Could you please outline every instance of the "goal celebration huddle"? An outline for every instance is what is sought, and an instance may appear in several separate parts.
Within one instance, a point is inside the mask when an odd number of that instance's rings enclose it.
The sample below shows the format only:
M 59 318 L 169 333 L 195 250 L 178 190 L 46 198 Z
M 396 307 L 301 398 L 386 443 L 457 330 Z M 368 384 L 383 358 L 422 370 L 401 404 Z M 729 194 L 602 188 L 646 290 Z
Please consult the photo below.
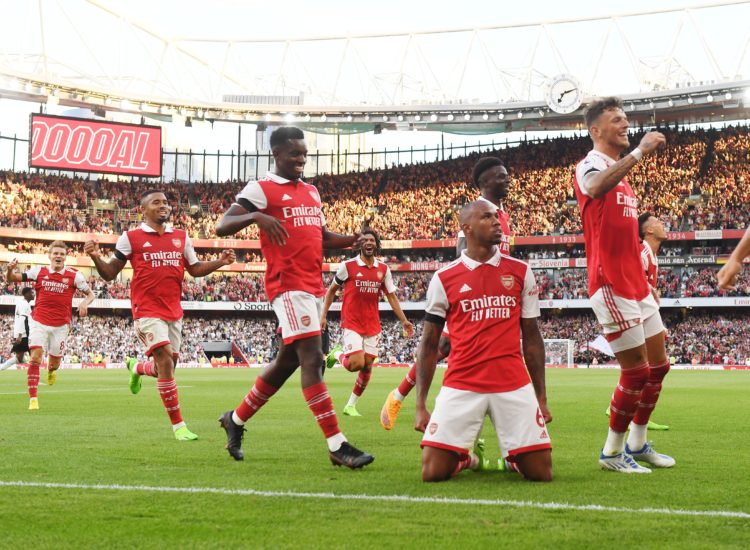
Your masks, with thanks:
M 533 482 L 553 480 L 554 403 L 547 400 L 544 338 L 558 338 L 539 329 L 539 291 L 530 264 L 512 256 L 512 219 L 504 206 L 513 169 L 494 156 L 481 157 L 467 176 L 479 191 L 479 198 L 462 205 L 454 232 L 457 243 L 455 260 L 435 271 L 428 284 L 421 336 L 413 364 L 397 387 L 382 396 L 366 392 L 381 350 L 381 294 L 400 323 L 401 338 L 414 338 L 415 328 L 402 309 L 389 266 L 380 259 L 380 234 L 367 223 L 351 235 L 330 231 L 317 188 L 302 180 L 308 153 L 304 133 L 297 127 L 281 126 L 270 135 L 274 170 L 241 188 L 216 225 L 216 237 L 230 237 L 255 224 L 260 232 L 260 247 L 265 263 L 264 292 L 278 323 L 281 342 L 277 353 L 248 387 L 216 404 L 217 427 L 226 434 L 226 452 L 236 461 L 250 460 L 254 424 L 268 421 L 255 415 L 273 404 L 273 397 L 298 370 L 305 404 L 322 434 L 331 464 L 357 470 L 375 462 L 378 450 L 365 440 L 350 440 L 340 427 L 337 412 L 359 418 L 358 400 L 375 398 L 382 407 L 375 429 L 409 429 L 397 421 L 411 392 L 415 410 L 414 429 L 421 432 L 422 480 L 432 482 L 447 480 L 465 470 L 503 470 Z M 628 138 L 629 121 L 618 98 L 592 100 L 583 117 L 594 147 L 570 174 L 583 228 L 588 276 L 588 296 L 602 332 L 620 367 L 619 380 L 613 389 L 603 446 L 586 450 L 597 467 L 613 472 L 647 474 L 654 469 L 675 467 L 677 460 L 649 438 L 649 427 L 670 367 L 665 344 L 667 334 L 660 315 L 655 251 L 667 236 L 655 215 L 641 211 L 627 175 L 642 159 L 659 154 L 667 139 L 659 132 L 648 132 L 633 149 Z M 177 383 L 183 335 L 181 296 L 184 276 L 203 277 L 237 261 L 233 249 L 222 250 L 213 260 L 200 261 L 187 231 L 169 224 L 172 207 L 164 191 L 154 187 L 140 196 L 141 225 L 120 235 L 111 256 L 104 254 L 97 239 L 87 240 L 84 249 L 102 280 L 113 281 L 130 262 L 133 337 L 146 360 L 127 359 L 129 392 L 140 394 L 144 377 L 153 377 L 175 440 L 190 441 L 200 437 L 187 426 L 191 411 L 182 411 Z M 95 296 L 83 274 L 66 264 L 67 244 L 57 240 L 48 247 L 49 266 L 19 271 L 17 259 L 8 263 L 6 280 L 27 285 L 16 313 L 13 354 L 0 371 L 30 354 L 26 373 L 30 411 L 40 410 L 39 375 L 46 353 L 47 385 L 65 381 L 58 373 L 72 319 L 75 292 L 86 294 L 77 307 L 79 317 L 86 316 Z M 339 409 L 335 407 L 324 376 L 336 364 L 353 373 L 350 399 Z M 342 338 L 328 351 L 324 345 L 330 309 L 340 291 Z M 322 280 L 324 250 L 351 250 L 351 257 L 341 263 L 327 289 Z M 502 458 L 491 463 L 482 432 L 487 417 L 496 433 Z M 734 261 L 720 277 L 721 286 L 730 286 L 742 266 Z M 438 362 L 448 362 L 441 385 L 432 384 Z

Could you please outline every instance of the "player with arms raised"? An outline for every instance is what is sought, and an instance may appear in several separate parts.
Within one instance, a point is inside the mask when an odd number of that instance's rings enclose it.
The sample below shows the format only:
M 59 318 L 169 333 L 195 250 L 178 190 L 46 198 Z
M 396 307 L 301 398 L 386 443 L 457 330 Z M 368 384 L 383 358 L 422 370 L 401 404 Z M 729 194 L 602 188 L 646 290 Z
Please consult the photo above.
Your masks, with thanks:
M 107 281 L 113 280 L 130 260 L 133 271 L 131 286 L 131 301 L 136 333 L 151 361 L 136 364 L 135 359 L 128 360 L 127 365 L 130 372 L 130 389 L 133 394 L 140 392 L 143 375 L 157 377 L 157 388 L 171 423 L 175 439 L 182 441 L 195 440 L 198 436 L 190 431 L 182 417 L 174 374 L 182 341 L 182 322 L 183 312 L 180 301 L 185 270 L 193 277 L 205 276 L 235 261 L 234 250 L 223 250 L 219 259 L 211 261 L 199 261 L 187 232 L 167 224 L 172 209 L 164 192 L 155 189 L 144 192 L 141 197 L 141 211 L 145 221 L 137 228 L 124 232 L 118 240 L 113 257 L 107 262 L 101 256 L 98 244 L 92 240 L 85 243 L 85 251 L 92 259 L 100 275 Z
M 544 344 L 537 323 L 539 314 L 538 291 L 532 271 L 526 263 L 501 254 L 497 246 L 502 240 L 502 229 L 494 208 L 483 201 L 475 201 L 463 207 L 460 214 L 460 223 L 468 245 L 460 258 L 435 273 L 428 288 L 424 328 L 417 355 L 417 389 L 415 429 L 423 433 L 422 475 L 423 481 L 444 481 L 466 468 L 482 468 L 485 459 L 479 452 L 470 452 L 488 414 L 494 425 L 503 454 L 508 462 L 527 479 L 535 481 L 552 481 L 551 444 L 546 424 L 552 420 L 546 397 Z M 449 325 L 451 337 L 451 358 L 432 414 L 427 410 L 426 399 L 435 372 L 438 340 L 445 322 Z M 518 341 L 522 339 L 523 357 Z
M 332 349 L 326 360 L 326 367 L 331 368 L 338 360 L 346 370 L 359 373 L 354 388 L 343 413 L 349 416 L 361 416 L 356 407 L 356 403 L 368 385 L 372 371 L 372 365 L 379 352 L 379 345 L 381 329 L 379 309 L 379 296 L 383 293 L 403 327 L 404 334 L 410 338 L 414 336 L 414 325 L 405 317 L 395 292 L 396 290 L 389 267 L 376 259 L 375 255 L 380 252 L 380 240 L 378 234 L 372 229 L 367 228 L 362 231 L 360 243 L 360 254 L 355 258 L 342 262 L 326 294 L 321 317 L 321 330 L 325 331 L 327 323 L 327 314 L 338 290 L 343 286 L 341 321 L 343 346 L 339 345 Z
M 503 233 L 502 240 L 498 245 L 500 252 L 509 256 L 511 242 L 510 217 L 504 207 L 504 200 L 508 196 L 510 181 L 507 169 L 501 159 L 494 157 L 483 157 L 478 160 L 472 169 L 472 182 L 480 189 L 480 196 L 478 200 L 484 202 L 496 211 Z M 395 424 L 404 399 L 412 390 L 416 382 L 416 364 L 414 364 L 397 388 L 390 392 L 382 408 L 380 418 L 381 425 L 387 430 L 391 430 Z M 437 362 L 448 356 L 451 348 L 447 325 L 440 337 Z M 458 258 L 466 247 L 466 240 L 463 231 L 459 230 L 457 237 L 456 252 Z
M 651 469 L 639 465 L 635 460 L 644 461 L 656 467 L 671 467 L 676 463 L 672 458 L 656 452 L 646 438 L 648 421 L 657 401 L 664 378 L 669 370 L 665 347 L 665 331 L 654 296 L 649 288 L 641 258 L 637 202 L 626 176 L 644 155 L 650 155 L 666 144 L 665 136 L 658 132 L 647 132 L 634 150 L 620 159 L 621 154 L 629 147 L 628 130 L 629 124 L 620 99 L 611 97 L 593 101 L 585 111 L 584 118 L 595 148 L 577 165 L 575 190 L 583 224 L 591 305 L 621 367 L 620 378 L 612 399 L 609 432 L 599 459 L 601 468 L 626 473 L 650 473 Z M 625 436 L 632 420 L 632 424 L 626 445 Z
M 79 317 L 85 317 L 88 311 L 88 307 L 95 298 L 82 273 L 65 265 L 67 254 L 67 245 L 62 241 L 57 240 L 50 243 L 48 255 L 50 262 L 50 266 L 37 266 L 22 273 L 16 272 L 17 260 L 12 260 L 7 267 L 7 280 L 13 282 L 35 281 L 36 304 L 29 323 L 29 341 L 30 359 L 27 371 L 27 382 L 30 400 L 29 410 L 39 410 L 38 393 L 39 371 L 45 350 L 48 355 L 48 367 L 47 383 L 52 386 L 56 381 L 56 372 L 59 367 L 63 354 L 65 340 L 69 332 L 72 319 L 72 301 L 77 289 L 87 295 L 78 307 Z
M 219 222 L 216 229 L 219 236 L 233 235 L 254 222 L 259 226 L 262 253 L 266 260 L 265 292 L 282 328 L 282 344 L 277 355 L 256 380 L 253 387 L 236 409 L 223 414 L 219 421 L 227 436 L 227 451 L 236 460 L 244 460 L 242 441 L 245 429 L 244 425 L 272 396 L 300 366 L 303 395 L 326 439 L 330 459 L 334 465 L 344 465 L 350 468 L 360 468 L 372 462 L 375 457 L 352 446 L 340 430 L 331 398 L 322 376 L 324 368 L 320 322 L 324 289 L 321 273 L 324 248 L 340 249 L 351 247 L 357 240 L 357 236 L 338 235 L 327 230 L 317 189 L 302 180 L 308 152 L 303 133 L 298 127 L 279 127 L 271 134 L 270 141 L 275 163 L 275 172 L 269 172 L 265 178 L 247 184 Z

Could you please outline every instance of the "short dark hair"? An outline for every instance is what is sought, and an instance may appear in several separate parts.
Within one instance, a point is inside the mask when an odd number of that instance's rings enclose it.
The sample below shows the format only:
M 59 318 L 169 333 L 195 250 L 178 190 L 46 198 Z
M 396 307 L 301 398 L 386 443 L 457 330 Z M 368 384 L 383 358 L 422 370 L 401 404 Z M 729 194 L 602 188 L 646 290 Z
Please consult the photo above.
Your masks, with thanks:
M 612 97 L 596 98 L 589 103 L 585 109 L 583 114 L 585 123 L 587 128 L 591 128 L 596 121 L 601 115 L 605 111 L 613 109 L 623 109 L 623 104 L 621 99 L 617 97 L 611 96 Z
M 300 128 L 292 126 L 281 126 L 272 132 L 270 139 L 270 145 L 272 149 L 277 146 L 282 145 L 289 140 L 304 139 L 304 133 Z
M 27 294 L 33 292 L 33 288 L 29 287 L 24 287 L 21 292 L 21 294 L 25 296 Z
M 476 163 L 472 171 L 472 182 L 479 188 L 480 184 L 479 180 L 482 174 L 487 170 L 496 166 L 504 166 L 503 162 L 500 158 L 494 157 L 481 157 Z
M 641 240 L 645 239 L 644 225 L 651 217 L 655 217 L 654 213 L 650 212 L 643 212 L 638 218 L 639 235 Z
M 379 235 L 377 231 L 369 227 L 368 227 L 361 230 L 361 235 L 365 235 L 367 234 L 371 235 L 375 238 L 376 244 L 376 251 L 378 254 L 381 250 L 381 241 Z
M 153 188 L 147 190 L 142 193 L 140 197 L 140 201 L 142 201 L 148 196 L 152 194 L 159 193 L 165 194 L 166 197 L 166 195 L 164 191 L 160 189 Z

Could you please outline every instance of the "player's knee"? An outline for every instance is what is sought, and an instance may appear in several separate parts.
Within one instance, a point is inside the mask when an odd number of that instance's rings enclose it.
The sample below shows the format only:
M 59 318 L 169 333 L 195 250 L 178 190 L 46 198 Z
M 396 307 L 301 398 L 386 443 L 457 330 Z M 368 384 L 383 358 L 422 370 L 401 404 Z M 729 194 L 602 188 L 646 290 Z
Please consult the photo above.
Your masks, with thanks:
M 356 372 L 364 369 L 366 365 L 364 355 L 360 354 L 349 355 L 347 368 L 349 371 Z
M 444 468 L 434 463 L 433 461 L 423 463 L 422 470 L 422 478 L 423 482 L 439 482 L 448 480 L 451 476 L 449 472 Z
M 551 467 L 547 468 L 535 468 L 527 472 L 523 472 L 524 478 L 529 481 L 540 482 L 551 482 L 553 479 L 553 475 Z

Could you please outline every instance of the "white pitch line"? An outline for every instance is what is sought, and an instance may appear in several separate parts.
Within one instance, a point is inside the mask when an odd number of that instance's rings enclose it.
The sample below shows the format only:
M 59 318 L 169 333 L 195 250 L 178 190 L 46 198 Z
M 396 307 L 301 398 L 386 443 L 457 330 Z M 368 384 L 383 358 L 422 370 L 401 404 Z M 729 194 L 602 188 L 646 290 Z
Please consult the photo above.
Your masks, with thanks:
M 112 387 L 105 387 L 101 388 L 76 389 L 68 390 L 50 390 L 52 393 L 44 395 L 49 395 L 63 393 L 72 393 L 93 392 L 116 391 L 123 391 L 123 388 L 119 387 L 116 388 Z M 0 392 L 0 395 L 25 395 L 28 393 L 26 389 L 22 391 L 8 392 Z M 178 389 L 187 388 L 191 388 L 194 386 L 179 386 Z
M 567 503 L 523 501 L 496 499 L 467 499 L 447 497 L 423 497 L 404 495 L 381 495 L 324 493 L 281 491 L 269 491 L 249 489 L 234 489 L 203 487 L 178 487 L 135 485 L 54 483 L 15 481 L 0 481 L 0 487 L 17 487 L 108 491 L 122 491 L 193 494 L 213 494 L 235 496 L 248 496 L 286 498 L 371 501 L 462 505 L 474 505 L 552 510 L 564 510 L 621 513 L 633 513 L 684 516 L 718 517 L 727 518 L 750 519 L 750 513 L 743 512 L 712 510 L 692 510 L 665 508 L 631 508 L 596 505 L 579 505 Z

